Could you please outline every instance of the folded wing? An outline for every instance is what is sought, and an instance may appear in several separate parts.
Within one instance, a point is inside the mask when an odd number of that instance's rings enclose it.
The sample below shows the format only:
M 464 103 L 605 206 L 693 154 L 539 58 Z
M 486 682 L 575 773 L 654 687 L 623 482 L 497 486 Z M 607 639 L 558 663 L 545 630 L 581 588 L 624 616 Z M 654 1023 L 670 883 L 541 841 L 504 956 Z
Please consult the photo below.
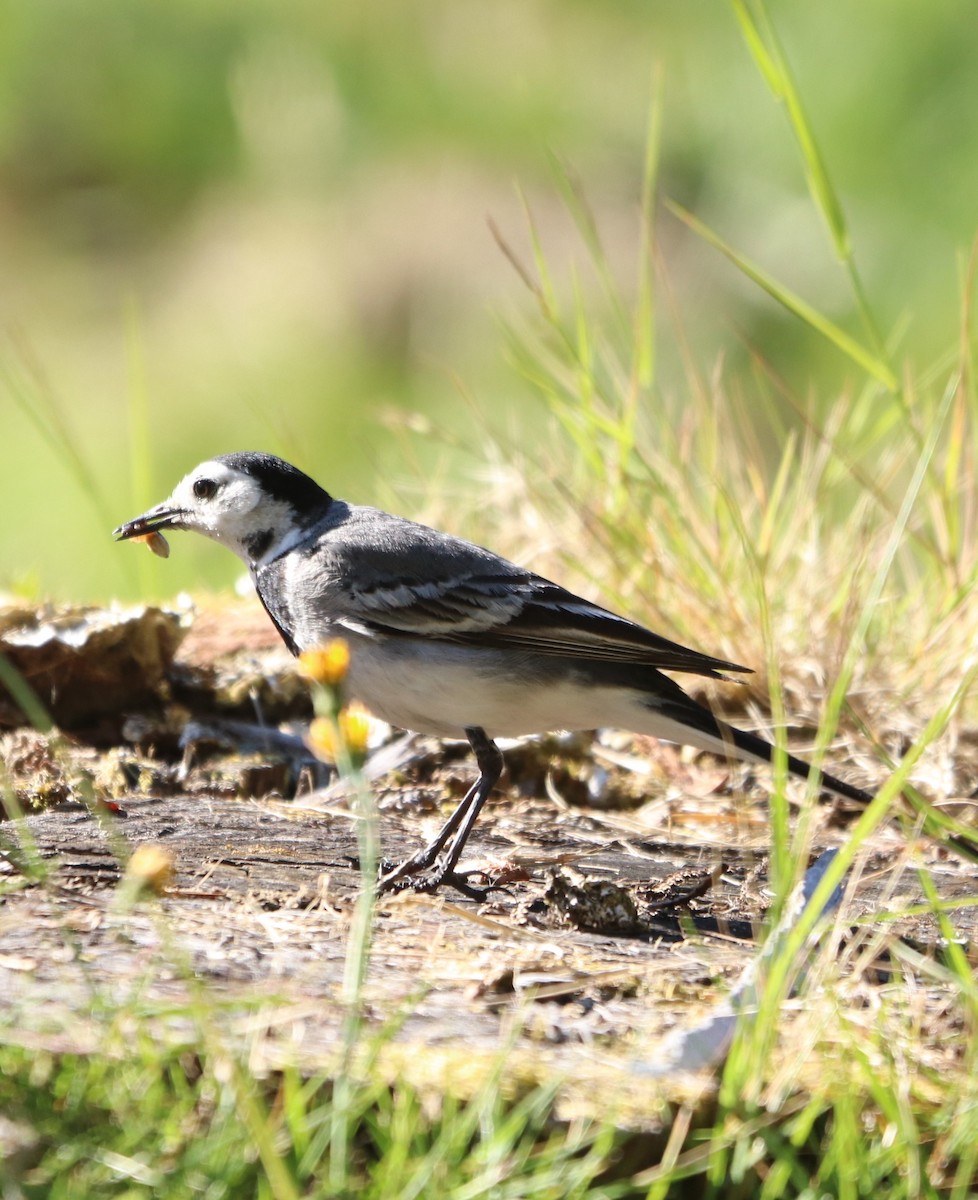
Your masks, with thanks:
M 750 672 L 749 668 L 713 657 L 670 641 L 480 547 L 420 525 L 368 509 L 352 508 L 346 521 L 328 536 L 334 569 L 330 591 L 334 619 L 368 630 L 537 654 L 692 673 L 717 679 L 724 672 Z

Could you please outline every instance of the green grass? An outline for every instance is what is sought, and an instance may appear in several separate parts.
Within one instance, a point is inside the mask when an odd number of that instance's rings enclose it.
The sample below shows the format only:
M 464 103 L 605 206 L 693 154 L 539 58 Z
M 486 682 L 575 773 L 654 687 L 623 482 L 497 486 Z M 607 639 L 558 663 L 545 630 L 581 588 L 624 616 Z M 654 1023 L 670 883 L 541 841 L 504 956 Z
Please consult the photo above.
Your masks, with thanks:
M 553 1197 L 590 1195 L 589 1184 L 607 1166 L 617 1135 L 582 1124 L 557 1131 L 549 1116 L 552 1095 L 543 1088 L 514 1103 L 506 1100 L 493 1081 L 464 1105 L 447 1096 L 438 1117 L 410 1086 L 391 1087 L 358 1082 L 346 1099 L 356 1138 L 338 1150 L 331 1138 L 336 1116 L 334 1083 L 291 1070 L 249 1085 L 263 1113 L 263 1127 L 275 1149 L 277 1170 L 274 1177 L 259 1156 L 251 1131 L 242 1120 L 242 1094 L 227 1080 L 227 1064 L 193 1046 L 164 1050 L 150 1040 L 127 1040 L 94 1056 L 53 1056 L 10 1046 L 0 1047 L 0 1100 L 8 1117 L 28 1124 L 37 1138 L 28 1168 L 0 1168 L 0 1182 L 19 1185 L 27 1197 L 147 1196 L 270 1197 L 313 1196 L 418 1197 L 442 1195 Z
M 723 232 L 679 208 L 685 221 L 800 323 L 800 335 L 846 361 L 849 382 L 839 395 L 816 395 L 782 378 L 762 345 L 747 341 L 745 373 L 709 372 L 698 362 L 658 245 L 655 201 L 662 127 L 670 117 L 655 86 L 635 243 L 642 248 L 637 281 L 620 284 L 581 185 L 558 163 L 555 182 L 580 237 L 581 257 L 570 279 L 557 278 L 529 202 L 529 254 L 504 245 L 535 305 L 535 316 L 500 322 L 507 354 L 535 407 L 513 424 L 475 405 L 483 481 L 480 507 L 460 512 L 454 495 L 426 482 L 421 506 L 435 519 L 535 562 L 544 570 L 703 649 L 759 667 L 745 701 L 771 717 L 779 740 L 789 719 L 818 730 L 815 757 L 832 766 L 849 758 L 878 790 L 875 803 L 853 827 L 823 888 L 863 869 L 867 841 L 883 822 L 899 820 L 909 843 L 896 873 L 914 869 L 913 837 L 921 828 L 946 837 L 935 810 L 899 800 L 909 778 L 929 794 L 968 793 L 970 762 L 955 749 L 954 732 L 974 723 L 973 682 L 978 672 L 974 485 L 978 456 L 978 406 L 972 350 L 970 266 L 963 274 L 960 330 L 931 367 L 897 360 L 894 331 L 875 310 L 857 263 L 858 249 L 830 165 L 805 115 L 800 88 L 760 4 L 732 6 L 762 80 L 785 107 L 815 211 L 826 226 L 860 325 L 855 334 L 731 246 Z M 0 1111 L 27 1131 L 26 1147 L 0 1166 L 5 1194 L 28 1197 L 163 1196 L 493 1197 L 842 1196 L 971 1196 L 978 1175 L 978 991 L 935 877 L 918 876 L 948 953 L 938 961 L 922 959 L 894 939 L 900 911 L 864 915 L 859 939 L 840 949 L 844 920 L 819 952 L 800 999 L 789 994 L 813 930 L 801 924 L 767 966 L 758 1011 L 743 1021 L 711 1103 L 677 1099 L 662 1136 L 629 1134 L 612 1120 L 558 1120 L 554 1108 L 559 1081 L 515 1095 L 504 1085 L 519 1049 L 509 1045 L 473 1096 L 432 1098 L 376 1066 L 393 1030 L 366 1033 L 358 1008 L 371 927 L 364 915 L 351 938 L 346 1055 L 341 1070 L 325 1077 L 292 1065 L 256 1078 L 244 1049 L 221 1032 L 220 1002 L 193 979 L 172 929 L 167 934 L 175 968 L 194 993 L 180 1017 L 193 1032 L 182 1039 L 157 1038 L 151 1014 L 97 1006 L 92 1052 L 40 1050 L 0 1017 Z M 805 867 L 815 826 L 815 796 L 795 812 L 779 779 L 771 809 L 773 912 L 779 912 Z M 14 395 L 97 511 L 105 497 L 68 428 L 39 385 L 8 381 Z M 137 321 L 132 321 L 132 489 L 145 494 L 151 474 Z M 661 371 L 659 348 L 665 338 L 685 365 L 681 387 Z M 870 946 L 893 954 L 886 983 L 865 977 Z

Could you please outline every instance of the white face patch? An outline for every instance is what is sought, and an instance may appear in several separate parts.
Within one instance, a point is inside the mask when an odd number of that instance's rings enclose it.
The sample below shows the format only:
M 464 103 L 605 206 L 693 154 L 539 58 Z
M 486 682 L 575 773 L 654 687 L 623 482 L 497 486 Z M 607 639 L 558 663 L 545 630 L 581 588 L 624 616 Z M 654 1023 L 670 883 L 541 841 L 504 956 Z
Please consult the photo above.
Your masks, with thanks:
M 258 540 L 264 545 L 260 558 L 268 556 L 293 530 L 296 516 L 288 503 L 269 496 L 254 477 L 214 460 L 200 464 L 179 483 L 166 503 L 184 514 L 180 524 L 223 543 L 248 563 L 254 558 L 248 547 Z

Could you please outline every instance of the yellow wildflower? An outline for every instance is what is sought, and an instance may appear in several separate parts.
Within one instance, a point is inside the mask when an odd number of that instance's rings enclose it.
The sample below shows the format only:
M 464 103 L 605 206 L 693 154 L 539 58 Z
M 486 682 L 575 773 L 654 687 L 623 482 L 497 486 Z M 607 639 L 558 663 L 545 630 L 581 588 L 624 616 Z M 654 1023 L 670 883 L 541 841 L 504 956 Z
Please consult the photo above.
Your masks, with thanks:
M 143 843 L 137 846 L 130 858 L 125 871 L 125 879 L 136 891 L 151 892 L 161 896 L 171 884 L 174 874 L 174 857 L 168 849 L 155 843 Z
M 325 717 L 317 717 L 311 722 L 306 742 L 313 754 L 323 761 L 335 763 L 345 757 L 355 766 L 361 765 L 366 756 L 369 733 L 369 712 L 356 702 L 340 710 L 336 719 Z
M 303 652 L 299 657 L 298 662 L 301 673 L 311 681 L 329 687 L 335 687 L 343 681 L 349 669 L 350 655 L 347 642 L 341 638 L 334 638 L 325 644 Z

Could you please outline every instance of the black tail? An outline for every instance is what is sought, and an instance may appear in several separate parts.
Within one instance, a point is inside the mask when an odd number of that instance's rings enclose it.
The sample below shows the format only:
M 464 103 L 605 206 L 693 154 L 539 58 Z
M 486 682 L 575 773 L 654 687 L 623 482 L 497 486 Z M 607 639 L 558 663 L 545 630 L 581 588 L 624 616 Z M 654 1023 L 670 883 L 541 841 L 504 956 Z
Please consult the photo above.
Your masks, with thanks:
M 692 700 L 677 687 L 666 700 L 659 694 L 648 707 L 673 722 L 685 726 L 686 736 L 682 740 L 717 754 L 729 755 L 771 765 L 777 749 L 764 739 L 721 722 L 707 709 Z M 842 781 L 823 771 L 818 771 L 809 763 L 788 753 L 786 760 L 788 771 L 805 780 L 817 774 L 821 786 L 827 791 L 865 807 L 875 798 L 872 793 Z M 966 834 L 953 835 L 937 821 L 925 800 L 913 805 L 924 818 L 924 830 L 938 841 L 953 849 L 972 863 L 978 862 L 978 840 Z
M 824 771 L 818 771 L 809 763 L 791 754 L 786 755 L 786 764 L 789 772 L 805 780 L 818 773 L 820 785 L 826 790 L 842 798 L 850 800 L 865 806 L 874 798 L 872 793 L 843 781 Z M 772 744 L 755 735 L 717 722 L 725 741 L 729 740 L 741 755 L 769 764 L 773 763 L 776 749 Z
M 690 734 L 700 734 L 688 738 L 689 743 L 719 754 L 726 753 L 731 756 L 772 765 L 776 751 L 775 746 L 759 736 L 740 730 L 717 719 L 710 710 L 695 702 L 675 684 L 675 691 L 665 700 L 660 693 L 648 707 L 657 713 L 683 725 Z M 805 780 L 817 773 L 821 784 L 826 790 L 840 797 L 865 806 L 873 800 L 873 794 L 845 782 L 824 771 L 817 771 L 809 763 L 788 753 L 785 764 L 791 773 Z
M 929 811 L 925 801 L 923 808 L 917 807 L 924 817 L 924 830 L 937 841 L 945 844 L 971 863 L 978 862 L 978 840 L 965 834 L 955 835 L 931 821 L 932 815 Z M 775 748 L 763 739 L 729 726 L 720 725 L 726 739 L 740 755 L 771 763 Z M 819 782 L 828 791 L 864 806 L 868 805 L 874 798 L 871 793 L 842 781 L 825 772 L 820 772 Z M 815 773 L 814 768 L 808 763 L 792 755 L 787 755 L 787 768 L 798 777 L 808 778 Z

